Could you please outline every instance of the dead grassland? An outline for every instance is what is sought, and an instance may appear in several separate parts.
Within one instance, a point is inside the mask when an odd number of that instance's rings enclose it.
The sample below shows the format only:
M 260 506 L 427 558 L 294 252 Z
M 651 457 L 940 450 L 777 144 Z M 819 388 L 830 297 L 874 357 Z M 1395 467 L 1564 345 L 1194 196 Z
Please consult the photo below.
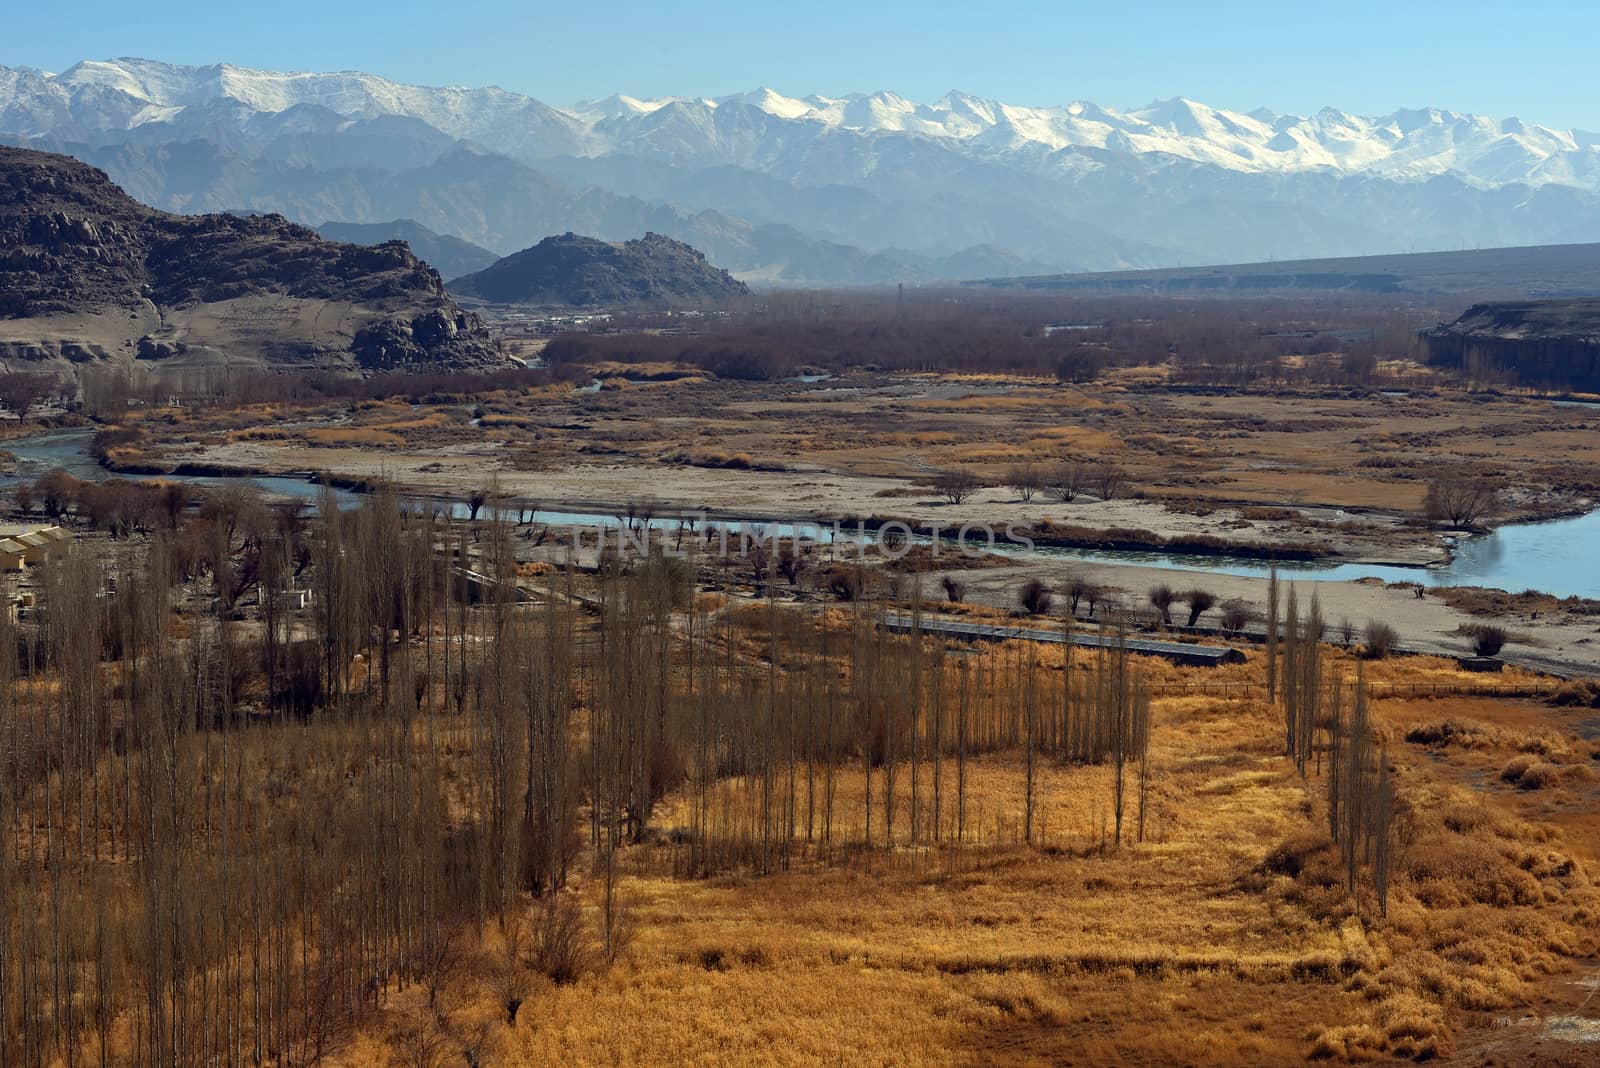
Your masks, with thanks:
M 621 1064 L 1286 1064 L 1311 1059 L 1453 1058 L 1462 1033 L 1490 1015 L 1523 1011 L 1570 962 L 1596 954 L 1600 899 L 1592 880 L 1597 793 L 1585 775 L 1552 790 L 1530 791 L 1498 775 L 1502 762 L 1525 752 L 1587 770 L 1598 750 L 1542 704 L 1488 699 L 1378 700 L 1374 712 L 1392 754 L 1404 807 L 1399 866 L 1386 917 L 1369 894 L 1348 895 L 1322 824 L 1322 771 L 1314 765 L 1304 780 L 1282 754 L 1282 717 L 1263 700 L 1176 693 L 1155 699 L 1146 840 L 1113 848 L 1108 839 L 1109 768 L 1051 764 L 1040 774 L 1037 841 L 1021 844 L 1024 767 L 1017 751 L 975 758 L 967 766 L 967 849 L 927 844 L 845 854 L 828 864 L 801 855 L 788 871 L 675 879 L 676 835 L 689 829 L 689 795 L 669 795 L 658 813 L 662 834 L 626 852 L 619 887 L 638 932 L 620 963 L 565 985 L 542 985 L 510 1028 L 496 1023 L 493 929 L 447 995 L 458 1016 L 489 1028 L 497 1064 Z M 388 1002 L 382 1020 L 334 1063 L 377 1063 L 426 1012 L 413 998 Z M 860 840 L 866 789 L 860 770 L 839 770 L 836 839 Z M 1374 687 L 1460 674 L 1445 660 L 1370 665 Z M 736 822 L 753 784 L 726 780 L 720 809 Z M 1152 686 L 1178 689 L 1196 670 L 1148 663 Z M 1261 683 L 1259 662 L 1222 668 L 1206 680 Z M 595 910 L 598 884 L 584 878 L 577 887 Z M 1041 649 L 1041 669 L 1059 671 L 1060 657 Z M 742 647 L 758 656 L 759 636 Z

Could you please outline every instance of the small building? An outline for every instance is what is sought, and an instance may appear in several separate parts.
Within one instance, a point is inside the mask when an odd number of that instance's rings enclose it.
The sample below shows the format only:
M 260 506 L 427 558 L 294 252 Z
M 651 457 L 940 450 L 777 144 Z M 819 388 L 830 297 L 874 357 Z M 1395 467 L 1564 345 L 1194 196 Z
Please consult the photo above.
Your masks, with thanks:
M 38 565 L 48 559 L 63 545 L 72 540 L 71 532 L 56 526 L 19 531 L 0 539 L 0 572 L 19 572 L 28 566 Z

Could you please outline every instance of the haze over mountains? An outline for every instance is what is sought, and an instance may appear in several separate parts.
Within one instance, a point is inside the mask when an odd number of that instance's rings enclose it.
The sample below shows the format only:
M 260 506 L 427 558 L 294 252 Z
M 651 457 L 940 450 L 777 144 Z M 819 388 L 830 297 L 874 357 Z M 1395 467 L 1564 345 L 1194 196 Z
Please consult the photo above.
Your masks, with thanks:
M 266 210 L 310 224 L 407 219 L 505 255 L 567 230 L 616 241 L 652 231 L 687 241 L 747 281 L 824 284 L 875 283 L 1600 240 L 1600 135 L 1429 109 L 1365 118 L 1326 108 L 1311 117 L 1229 112 L 1179 98 L 1128 111 L 1081 103 L 1025 108 L 954 92 L 926 105 L 887 94 L 795 98 L 764 89 L 715 100 L 608 98 L 559 108 L 504 90 L 402 86 L 365 73 L 283 74 L 227 66 L 187 67 L 127 59 L 80 64 L 60 74 L 0 67 L 0 140 L 68 152 L 104 168 L 138 199 L 175 211 Z

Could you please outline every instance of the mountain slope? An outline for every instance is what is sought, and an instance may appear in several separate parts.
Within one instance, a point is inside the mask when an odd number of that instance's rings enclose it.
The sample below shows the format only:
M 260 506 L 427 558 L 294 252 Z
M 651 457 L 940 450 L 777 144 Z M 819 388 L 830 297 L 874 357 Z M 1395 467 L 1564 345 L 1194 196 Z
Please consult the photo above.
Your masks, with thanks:
M 688 240 L 743 277 L 779 284 L 921 281 L 942 272 L 935 265 L 972 248 L 992 247 L 1018 270 L 1088 271 L 1384 252 L 1600 240 L 1600 135 L 1436 109 L 1399 110 L 1370 118 L 1328 108 L 1309 116 L 1235 112 L 1180 98 L 1124 110 L 1084 102 L 1035 108 L 954 92 L 927 104 L 889 93 L 793 97 L 766 88 L 716 99 L 612 97 L 558 108 L 505 90 L 405 86 L 366 73 L 279 73 L 222 65 L 190 67 L 125 59 L 82 63 L 60 74 L 0 67 L 0 140 L 71 153 L 107 169 L 134 194 L 171 211 L 254 208 L 313 223 L 332 218 L 371 224 L 401 217 L 502 252 L 569 229 L 614 240 L 649 230 Z M 738 240 L 695 230 L 711 211 Z
M 183 365 L 237 363 L 377 369 L 398 366 L 487 367 L 500 362 L 484 328 L 446 295 L 438 274 L 398 242 L 371 247 L 333 243 L 278 216 L 172 216 L 139 204 L 110 182 L 105 174 L 69 157 L 0 147 L 0 359 L 10 362 L 135 358 Z
M 532 247 L 502 259 L 485 270 L 451 281 L 451 292 L 496 303 L 581 306 L 641 304 L 660 305 L 709 304 L 749 294 L 748 287 L 706 261 L 704 255 L 684 243 L 650 232 L 642 238 L 615 244 L 569 233 L 547 238 Z
M 415 254 L 437 270 L 443 278 L 452 278 L 478 271 L 492 264 L 498 258 L 494 252 L 454 236 L 437 233 L 410 219 L 399 219 L 388 222 L 376 223 L 354 223 L 329 221 L 316 228 L 318 233 L 328 240 L 363 245 L 380 245 L 390 241 L 404 241 Z

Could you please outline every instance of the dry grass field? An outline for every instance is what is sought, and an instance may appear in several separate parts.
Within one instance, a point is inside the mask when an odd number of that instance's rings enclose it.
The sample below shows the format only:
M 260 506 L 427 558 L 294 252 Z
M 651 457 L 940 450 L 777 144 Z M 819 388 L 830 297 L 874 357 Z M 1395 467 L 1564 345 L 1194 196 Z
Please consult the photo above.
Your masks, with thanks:
M 682 798 L 663 801 L 661 840 L 627 850 L 618 892 L 629 906 L 635 936 L 617 963 L 562 985 L 541 983 L 508 1027 L 495 992 L 503 935 L 492 926 L 471 947 L 443 998 L 456 1033 L 481 1037 L 493 1064 L 1290 1064 L 1305 1060 L 1442 1059 L 1451 1063 L 1578 1064 L 1596 1060 L 1597 1015 L 1582 997 L 1600 973 L 1600 892 L 1594 884 L 1600 776 L 1593 721 L 1526 702 L 1485 699 L 1379 700 L 1373 711 L 1391 748 L 1404 807 L 1397 870 L 1386 917 L 1368 892 L 1346 895 L 1321 820 L 1323 780 L 1315 768 L 1303 779 L 1282 752 L 1282 717 L 1258 697 L 1227 699 L 1160 692 L 1190 682 L 1195 671 L 1150 664 L 1154 726 L 1144 842 L 1109 844 L 1109 768 L 1051 765 L 1042 773 L 1038 840 L 1021 844 L 1023 756 L 1007 751 L 975 760 L 967 771 L 969 847 L 904 844 L 826 865 L 798 856 L 790 870 L 762 876 L 732 872 L 701 880 L 673 878 L 673 828 L 687 828 Z M 432 1013 L 413 995 L 394 998 L 334 1064 L 401 1063 Z M 1446 662 L 1376 664 L 1367 675 L 1376 688 L 1404 678 L 1469 681 Z M 858 772 L 841 775 L 839 824 L 859 828 L 863 783 Z M 1206 681 L 1263 683 L 1258 661 L 1206 675 Z M 596 879 L 578 877 L 574 887 L 598 910 Z M 1530 781 L 1508 776 L 1522 765 L 1544 768 Z

